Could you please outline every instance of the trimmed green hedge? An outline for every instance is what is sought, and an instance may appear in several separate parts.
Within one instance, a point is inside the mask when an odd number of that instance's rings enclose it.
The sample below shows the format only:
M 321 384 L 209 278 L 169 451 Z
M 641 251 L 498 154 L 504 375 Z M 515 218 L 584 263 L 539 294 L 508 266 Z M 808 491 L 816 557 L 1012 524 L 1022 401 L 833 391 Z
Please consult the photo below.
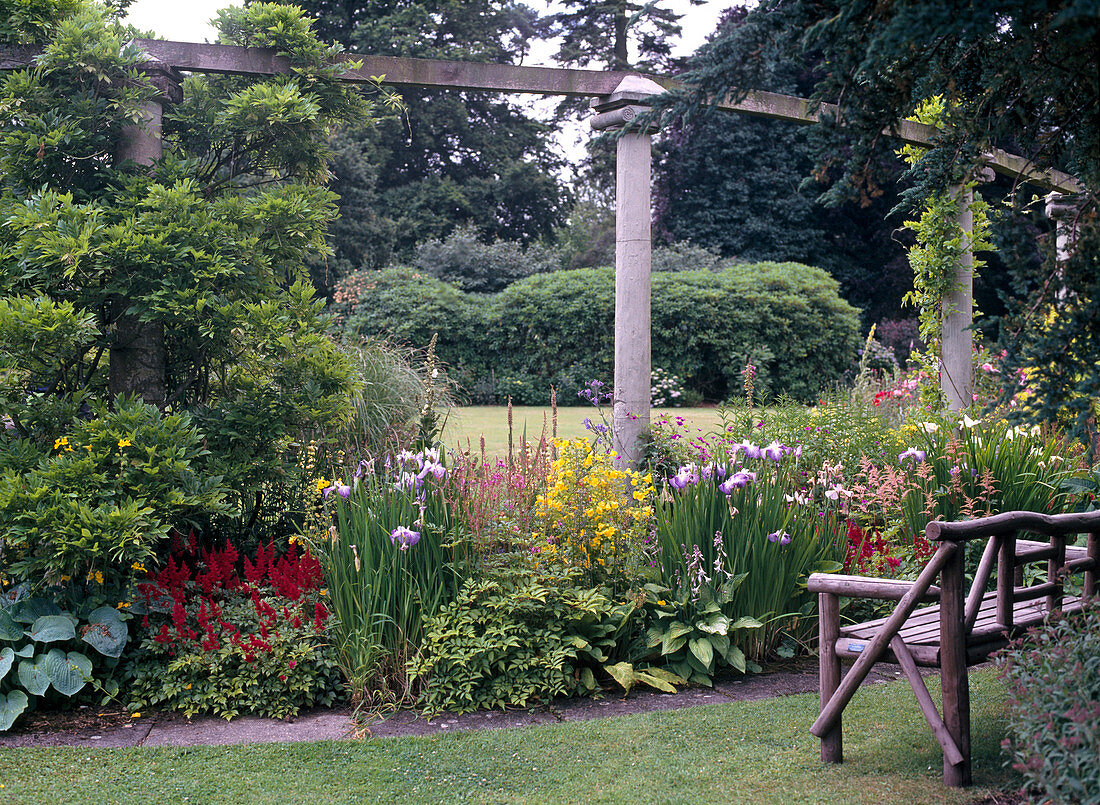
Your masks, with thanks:
M 559 388 L 559 398 L 568 405 L 581 383 L 591 378 L 611 379 L 613 362 L 614 270 L 603 268 L 544 273 L 520 280 L 494 295 L 471 295 L 405 268 L 378 272 L 361 285 L 344 325 L 349 331 L 370 336 L 381 334 L 413 346 L 424 346 L 434 331 L 439 333 L 438 353 L 468 386 L 476 383 L 484 399 L 490 376 L 494 391 L 528 404 L 546 403 L 550 382 Z M 837 283 L 823 270 L 795 263 L 730 264 L 718 271 L 696 270 L 653 274 L 652 331 L 653 364 L 682 376 L 686 387 L 716 401 L 740 394 L 742 369 L 749 359 L 758 367 L 757 386 L 809 401 L 848 370 L 860 345 L 858 311 L 839 297 Z

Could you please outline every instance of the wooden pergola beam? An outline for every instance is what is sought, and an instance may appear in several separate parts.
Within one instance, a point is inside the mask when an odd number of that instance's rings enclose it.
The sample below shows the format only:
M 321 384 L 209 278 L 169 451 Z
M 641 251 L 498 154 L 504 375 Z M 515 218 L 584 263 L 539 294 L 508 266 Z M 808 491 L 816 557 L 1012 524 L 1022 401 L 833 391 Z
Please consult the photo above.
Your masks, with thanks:
M 602 97 L 610 95 L 630 73 L 501 64 L 479 63 L 353 54 L 342 54 L 341 60 L 362 62 L 358 69 L 348 69 L 341 78 L 351 83 L 373 83 L 379 76 L 384 84 L 399 88 L 417 87 L 573 97 Z M 144 50 L 152 61 L 180 70 L 201 73 L 253 75 L 274 75 L 292 71 L 290 60 L 270 49 L 137 38 L 129 43 Z M 802 124 L 818 122 L 822 115 L 836 115 L 837 107 L 828 103 L 815 106 L 809 99 L 756 90 L 743 95 L 732 94 L 715 103 L 717 109 Z M 996 149 L 987 156 L 987 164 L 996 172 L 1061 193 L 1080 193 L 1082 188 L 1075 178 L 1059 170 L 1037 170 L 1024 158 Z M 937 128 L 903 119 L 885 133 L 909 144 L 930 146 L 937 136 Z M 27 46 L 0 47 L 0 69 L 19 69 L 32 61 L 38 50 Z M 673 77 L 645 75 L 666 90 L 683 89 L 683 85 Z

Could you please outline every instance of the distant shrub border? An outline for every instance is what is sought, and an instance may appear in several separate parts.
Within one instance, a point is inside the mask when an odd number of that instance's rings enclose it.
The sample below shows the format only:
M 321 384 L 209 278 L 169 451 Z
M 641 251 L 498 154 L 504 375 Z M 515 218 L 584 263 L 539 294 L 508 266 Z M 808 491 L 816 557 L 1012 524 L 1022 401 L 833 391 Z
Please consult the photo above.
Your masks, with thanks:
M 482 396 L 521 397 L 524 404 L 547 404 L 552 383 L 560 389 L 559 400 L 570 401 L 570 387 L 588 378 L 612 376 L 614 334 L 614 271 L 608 268 L 546 272 L 514 282 L 498 294 L 476 296 L 407 268 L 354 274 L 337 291 L 337 315 L 346 331 L 364 338 L 382 334 L 413 347 L 424 347 L 432 332 L 439 332 L 438 354 L 468 388 L 479 387 Z M 858 311 L 839 297 L 838 284 L 823 270 L 796 263 L 729 264 L 720 269 L 654 273 L 653 277 L 652 327 L 653 363 L 681 377 L 686 390 L 709 400 L 722 401 L 739 391 L 743 366 L 750 361 L 758 367 L 757 385 L 775 396 L 785 394 L 806 402 L 842 378 L 860 346 Z

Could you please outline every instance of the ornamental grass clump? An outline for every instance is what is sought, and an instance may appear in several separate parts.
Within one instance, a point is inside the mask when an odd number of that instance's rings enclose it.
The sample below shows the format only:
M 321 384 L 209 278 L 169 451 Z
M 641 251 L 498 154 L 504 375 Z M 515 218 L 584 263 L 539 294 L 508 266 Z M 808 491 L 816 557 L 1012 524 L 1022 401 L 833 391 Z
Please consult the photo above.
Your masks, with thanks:
M 693 590 L 690 600 L 699 601 L 703 587 L 728 619 L 752 618 L 765 625 L 746 634 L 745 653 L 750 659 L 761 660 L 774 650 L 785 631 L 798 639 L 807 636 L 803 617 L 812 612 L 812 601 L 802 585 L 809 572 L 838 570 L 845 553 L 841 523 L 844 496 L 836 488 L 818 484 L 799 469 L 801 449 L 775 442 L 760 447 L 747 440 L 729 447 L 719 440 L 705 463 L 688 463 L 667 479 L 667 487 L 655 506 L 662 582 L 682 597 L 685 590 Z M 743 576 L 732 588 L 729 580 Z
M 424 621 L 456 596 L 469 567 L 466 530 L 447 499 L 448 471 L 439 450 L 431 449 L 414 454 L 405 450 L 378 467 L 368 461 L 361 462 L 349 485 L 337 479 L 322 490 L 336 525 L 305 535 L 311 549 L 323 567 L 336 624 L 329 630 L 342 670 L 350 683 L 353 702 L 372 707 L 411 701 L 417 695 L 417 684 L 407 667 L 420 651 Z
M 558 457 L 551 463 L 546 492 L 536 499 L 535 530 L 532 534 L 534 550 L 549 560 L 555 560 L 580 571 L 584 585 L 595 587 L 605 584 L 617 593 L 628 589 L 647 574 L 646 545 L 652 546 L 650 523 L 653 513 L 654 488 L 651 475 L 615 468 L 615 453 L 600 452 L 587 439 L 555 440 Z

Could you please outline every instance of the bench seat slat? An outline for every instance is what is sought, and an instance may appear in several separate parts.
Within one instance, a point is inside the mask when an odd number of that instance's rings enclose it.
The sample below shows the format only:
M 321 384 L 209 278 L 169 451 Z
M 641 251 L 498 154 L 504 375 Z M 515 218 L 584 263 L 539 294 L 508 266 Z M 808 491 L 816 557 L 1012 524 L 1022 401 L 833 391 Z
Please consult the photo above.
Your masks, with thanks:
M 936 666 L 939 662 L 939 606 L 932 606 L 916 611 L 898 634 L 905 641 L 919 666 Z M 1007 644 L 1003 626 L 996 619 L 996 590 L 984 595 L 977 620 L 967 640 L 968 662 L 973 665 L 984 661 L 990 653 Z M 886 619 L 847 626 L 840 629 L 841 637 L 837 642 L 837 655 L 844 657 L 859 657 L 863 647 L 871 641 Z M 1013 637 L 1044 620 L 1048 613 L 1044 601 L 1017 601 L 1013 608 Z M 1063 611 L 1075 611 L 1081 607 L 1081 598 L 1074 596 L 1066 596 L 1062 606 Z M 897 662 L 890 650 L 886 656 L 887 661 Z

